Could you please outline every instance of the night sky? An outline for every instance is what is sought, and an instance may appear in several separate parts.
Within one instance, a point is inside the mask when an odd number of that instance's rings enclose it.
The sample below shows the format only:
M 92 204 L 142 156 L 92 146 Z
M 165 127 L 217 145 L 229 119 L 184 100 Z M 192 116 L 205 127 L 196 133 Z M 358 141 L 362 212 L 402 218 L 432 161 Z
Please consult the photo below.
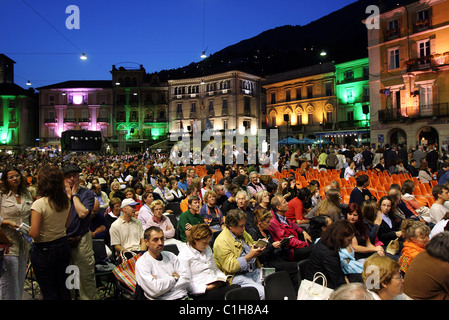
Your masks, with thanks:
M 128 67 L 138 67 L 141 63 L 148 73 L 182 67 L 201 60 L 200 56 L 203 50 L 209 55 L 226 47 L 255 36 L 267 30 L 286 25 L 304 25 L 357 1 L 353 0 L 166 0 L 160 1 L 150 0 L 69 0 L 0 0 L 0 52 L 8 56 L 15 61 L 15 83 L 25 88 L 27 80 L 32 81 L 32 88 L 70 80 L 111 80 L 110 70 L 113 64 Z M 79 10 L 79 19 L 76 19 L 76 12 L 65 9 L 74 4 Z M 79 29 L 67 29 L 66 24 L 67 20 L 72 27 L 79 20 Z M 86 53 L 87 60 L 80 60 L 81 53 Z

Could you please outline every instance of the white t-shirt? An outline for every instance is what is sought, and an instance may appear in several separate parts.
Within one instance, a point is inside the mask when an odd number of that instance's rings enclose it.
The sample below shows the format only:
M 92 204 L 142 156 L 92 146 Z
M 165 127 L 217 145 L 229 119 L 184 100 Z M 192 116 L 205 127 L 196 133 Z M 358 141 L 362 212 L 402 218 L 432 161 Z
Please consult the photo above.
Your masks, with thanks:
M 111 225 L 110 230 L 111 246 L 120 245 L 124 248 L 131 251 L 141 251 L 140 242 L 144 237 L 144 233 L 143 228 L 141 223 L 138 219 L 132 218 L 128 223 L 120 217 L 115 221 Z
M 435 203 L 431 206 L 430 211 L 430 215 L 431 221 L 429 222 L 436 224 L 441 221 L 444 216 L 449 210 L 449 209 L 442 205 Z

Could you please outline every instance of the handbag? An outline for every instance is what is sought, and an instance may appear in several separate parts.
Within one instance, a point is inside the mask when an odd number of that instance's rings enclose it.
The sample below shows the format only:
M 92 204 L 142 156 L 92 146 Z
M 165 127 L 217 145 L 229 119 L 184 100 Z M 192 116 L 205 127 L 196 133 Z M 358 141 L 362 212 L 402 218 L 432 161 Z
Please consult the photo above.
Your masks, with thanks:
M 391 240 L 388 245 L 385 251 L 388 253 L 392 255 L 396 255 L 399 251 L 399 243 L 398 239 L 394 239 L 396 240 Z
M 115 267 L 112 271 L 115 277 L 129 289 L 133 292 L 135 292 L 136 286 L 135 266 L 136 262 L 142 255 L 142 253 L 139 253 L 121 263 L 121 264 Z
M 315 273 L 312 281 L 306 279 L 302 280 L 298 293 L 297 300 L 328 300 L 330 296 L 334 290 L 327 287 L 327 280 L 324 274 L 320 272 Z M 324 281 L 321 285 L 315 282 L 320 278 Z

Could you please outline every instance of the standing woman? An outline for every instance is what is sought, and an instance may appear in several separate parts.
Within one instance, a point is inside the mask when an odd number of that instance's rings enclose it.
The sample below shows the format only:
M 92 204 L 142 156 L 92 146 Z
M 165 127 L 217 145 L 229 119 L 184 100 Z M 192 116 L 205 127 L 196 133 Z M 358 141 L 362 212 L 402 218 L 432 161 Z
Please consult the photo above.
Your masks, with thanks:
M 71 300 L 71 295 L 65 283 L 67 276 L 66 269 L 70 264 L 71 252 L 71 248 L 66 235 L 66 229 L 69 225 L 70 217 L 69 213 L 70 207 L 70 202 L 65 191 L 64 176 L 59 168 L 50 165 L 46 165 L 40 169 L 38 176 L 38 194 L 39 198 L 33 204 L 31 208 L 31 222 L 29 235 L 34 239 L 31 251 L 31 261 L 35 275 L 43 296 L 44 300 Z
M 1 226 L 7 237 L 11 239 L 13 243 L 9 250 L 9 253 L 4 255 L 4 268 L 6 269 L 0 280 L 0 300 L 21 300 L 25 281 L 30 245 L 16 230 L 21 223 L 30 224 L 30 212 L 33 201 L 31 193 L 27 190 L 25 178 L 16 167 L 7 166 L 3 173 L 1 178 L 2 182 L 0 189 L 0 196 L 1 210 L 0 214 L 2 218 Z

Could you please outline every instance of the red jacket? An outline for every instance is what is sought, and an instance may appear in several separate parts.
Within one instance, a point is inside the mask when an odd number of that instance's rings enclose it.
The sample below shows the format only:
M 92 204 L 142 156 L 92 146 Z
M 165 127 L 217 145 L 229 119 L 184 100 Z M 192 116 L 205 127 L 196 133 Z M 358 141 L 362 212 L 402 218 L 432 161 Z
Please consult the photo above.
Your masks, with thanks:
M 295 223 L 293 223 L 287 219 L 288 225 L 280 221 L 276 213 L 272 210 L 273 217 L 270 222 L 270 227 L 269 225 L 268 230 L 274 242 L 275 241 L 280 241 L 285 238 L 290 237 L 288 236 L 293 235 L 293 238 L 291 238 L 286 246 L 289 250 L 289 259 L 293 261 L 294 255 L 294 249 L 298 248 L 307 247 L 308 243 L 299 239 L 299 235 L 304 230 Z
M 287 212 L 285 213 L 285 217 L 293 223 L 294 223 L 298 220 L 304 220 L 303 209 L 303 204 L 301 200 L 297 197 L 294 197 L 293 199 L 288 202 L 289 208 Z

